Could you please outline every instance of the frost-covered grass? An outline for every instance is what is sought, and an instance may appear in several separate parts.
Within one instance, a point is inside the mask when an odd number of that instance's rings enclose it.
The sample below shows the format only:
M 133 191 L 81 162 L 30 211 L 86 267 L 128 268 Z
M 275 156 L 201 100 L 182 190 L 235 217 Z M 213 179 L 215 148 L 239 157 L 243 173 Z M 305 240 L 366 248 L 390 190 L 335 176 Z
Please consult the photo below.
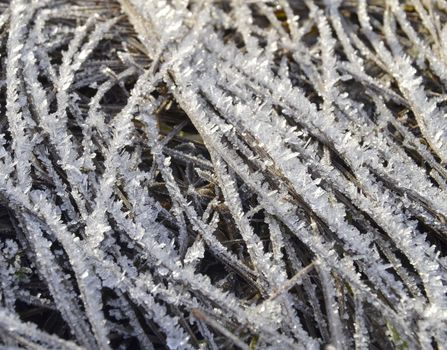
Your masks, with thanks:
M 2 0 L 0 6 L 0 349 L 9 349 L 313 349 L 443 349 L 447 341 L 447 4 L 445 0 L 372 1 L 254 0 Z

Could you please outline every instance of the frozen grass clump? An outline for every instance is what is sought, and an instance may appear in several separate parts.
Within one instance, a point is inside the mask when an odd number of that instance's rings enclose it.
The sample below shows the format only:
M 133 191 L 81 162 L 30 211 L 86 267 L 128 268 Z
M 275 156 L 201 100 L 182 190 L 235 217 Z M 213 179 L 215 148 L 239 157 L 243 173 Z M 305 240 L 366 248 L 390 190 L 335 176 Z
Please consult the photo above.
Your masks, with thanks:
M 447 342 L 447 5 L 446 1 L 333 1 L 163 0 L 14 0 L 0 4 L 0 348 L 9 349 L 322 349 L 442 349 Z

